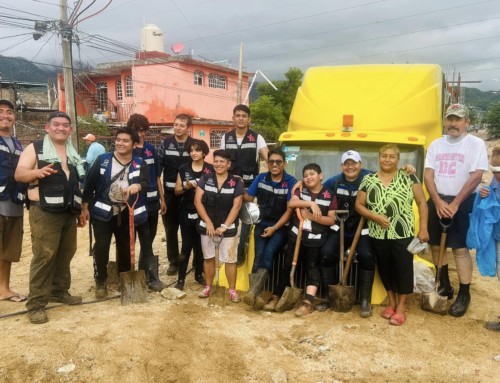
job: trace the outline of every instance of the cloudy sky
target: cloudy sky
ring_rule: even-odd
[[[461,74],[462,81],[482,81],[477,84],[463,84],[485,90],[500,90],[500,0],[349,0],[144,0],[83,0],[75,30],[81,44],[74,48],[74,58],[92,64],[130,59],[141,46],[140,31],[145,24],[155,24],[163,31],[165,51],[171,54],[171,45],[181,43],[185,46],[183,54],[192,53],[194,58],[223,63],[234,68],[238,67],[240,43],[244,43],[244,68],[249,71],[260,70],[271,79],[278,79],[291,67],[299,67],[304,70],[312,66],[376,63],[436,63],[441,65],[449,81]],[[51,23],[59,18],[59,0],[24,0],[10,1],[0,0],[0,55],[24,57],[35,62],[59,65],[61,61],[59,37]],[[36,41],[31,36],[35,20],[48,21],[48,32]],[[68,0],[70,16],[78,0]]]

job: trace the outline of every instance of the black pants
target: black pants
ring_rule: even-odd
[[[340,232],[338,231],[329,230],[326,240],[323,246],[321,252],[322,266],[327,267],[332,267],[339,264],[340,242]],[[368,271],[375,271],[375,255],[371,241],[368,235],[361,235],[358,243],[356,247],[356,258],[358,262],[359,268]],[[350,236],[344,235],[344,249],[346,249],[353,243],[354,235]]]
[[[130,257],[129,213],[128,209],[124,209],[121,213],[115,216],[108,222],[104,222],[93,219],[92,224],[94,232],[95,241],[94,256],[94,278],[96,282],[106,282],[107,278],[107,265],[109,261],[109,253],[112,236],[115,235],[116,245],[116,259],[118,272],[127,272],[131,270]],[[154,257],[151,243],[149,236],[149,226],[145,223],[135,228],[138,234],[141,247],[143,261]]]
[[[200,234],[197,232],[195,224],[191,224],[183,219],[180,225],[181,230],[182,244],[181,253],[179,259],[178,279],[183,280],[185,279],[191,253],[193,250],[193,265],[195,272],[195,276],[201,276],[203,272],[203,257]]]
[[[165,197],[167,208],[167,213],[161,217],[165,228],[166,236],[166,241],[167,259],[171,265],[178,266],[179,260],[178,232],[180,224],[180,207],[178,198],[175,195],[173,191],[165,191]]]

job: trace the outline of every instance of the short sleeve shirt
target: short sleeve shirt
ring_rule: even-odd
[[[421,182],[413,175],[407,175],[404,171],[400,170],[396,174],[390,184],[386,187],[380,180],[376,173],[370,174],[365,176],[360,186],[359,190],[366,193],[366,204],[368,209],[376,214],[381,214],[387,216],[390,221],[389,229],[384,229],[374,221],[368,221],[369,233],[370,237],[377,239],[400,239],[410,237],[414,235],[414,217],[412,205],[414,198],[413,189],[413,185]]]

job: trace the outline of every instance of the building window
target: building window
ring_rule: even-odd
[[[122,82],[123,81],[120,80],[116,81],[116,99],[119,100],[123,100],[123,95]]]
[[[126,76],[126,97],[133,97],[133,86],[132,77],[130,76]]]
[[[203,84],[203,72],[199,71],[195,71],[194,74],[194,84],[197,85],[202,86]]]
[[[208,86],[212,88],[226,89],[226,78],[223,76],[211,73],[208,76]]]
[[[98,109],[102,112],[108,110],[108,100],[107,83],[105,82],[97,82],[96,84],[97,96],[97,105]]]
[[[213,149],[220,149],[221,139],[224,134],[228,132],[228,130],[218,130],[214,129],[210,131],[210,148]]]

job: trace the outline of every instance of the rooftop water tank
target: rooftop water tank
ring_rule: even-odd
[[[141,31],[141,51],[153,51],[164,52],[164,42],[163,33],[160,28],[153,24],[146,24]]]

